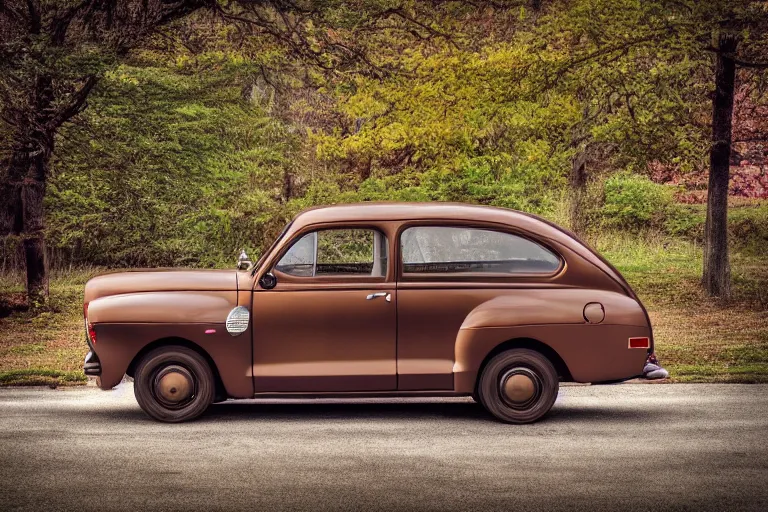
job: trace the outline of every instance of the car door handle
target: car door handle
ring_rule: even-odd
[[[380,297],[384,297],[387,302],[391,302],[391,294],[386,292],[378,292],[376,293],[369,294],[366,296],[366,300],[372,300]]]

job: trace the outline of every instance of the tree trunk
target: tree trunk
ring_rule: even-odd
[[[570,204],[569,213],[571,230],[579,236],[584,236],[586,229],[586,217],[584,213],[584,200],[586,196],[587,177],[586,164],[586,151],[580,151],[573,156],[571,171],[569,176],[570,196]]]
[[[35,307],[44,303],[49,294],[49,280],[45,249],[43,200],[45,195],[46,184],[44,179],[40,180],[29,177],[22,188],[22,197],[24,212],[24,224],[23,243],[26,266],[28,305]],[[47,168],[47,158],[44,164]]]
[[[708,187],[707,214],[705,228],[705,241],[702,284],[709,295],[728,299],[731,293],[730,270],[728,244],[727,219],[727,208],[732,128],[732,117],[734,100],[736,64],[729,55],[736,51],[737,41],[734,35],[722,34],[719,38],[719,50],[716,67],[715,88],[713,99],[712,144],[710,152],[710,167]]]
[[[28,304],[33,307],[38,306],[45,302],[48,295],[48,271],[46,261],[44,231],[44,213],[43,202],[45,195],[49,164],[53,149],[53,137],[40,130],[27,128],[16,135],[13,153],[8,161],[0,188],[2,193],[0,223],[3,235],[12,234],[21,234],[26,266]]]
[[[294,180],[292,175],[290,171],[286,169],[283,174],[282,194],[281,199],[281,203],[286,203],[293,198],[294,194]]]

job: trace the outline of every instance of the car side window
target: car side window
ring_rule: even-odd
[[[386,237],[381,233],[372,229],[328,229],[308,233],[292,245],[276,265],[276,270],[290,275],[302,277],[337,276],[351,276],[382,277],[386,275],[388,259],[388,245]]]
[[[401,236],[401,247],[403,267],[403,273],[481,273],[520,274],[537,273],[548,274],[556,271],[560,266],[560,261],[557,255],[537,243],[526,238],[508,233],[486,229],[465,227],[427,226],[419,226],[405,229]]]
[[[275,268],[280,271],[292,275],[306,277],[310,277],[314,275],[314,257],[316,246],[317,232],[313,232],[304,236],[292,245],[277,264]]]

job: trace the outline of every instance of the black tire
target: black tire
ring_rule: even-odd
[[[204,412],[213,401],[215,392],[215,383],[212,371],[207,361],[198,353],[188,348],[180,346],[164,346],[151,351],[140,361],[134,375],[134,391],[137,401],[146,414],[158,421],[175,423],[194,419]],[[174,395],[180,391],[182,395]]]
[[[549,412],[555,401],[559,388],[559,381],[557,373],[551,361],[540,353],[529,349],[511,349],[494,356],[485,367],[481,374],[478,389],[479,398],[484,407],[497,419],[504,422],[519,424],[535,422]]]

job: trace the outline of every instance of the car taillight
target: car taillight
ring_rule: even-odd
[[[88,308],[89,304],[85,302],[84,307],[84,317],[86,326],[87,334],[92,344],[96,344],[96,335],[94,327],[88,320]]]
[[[642,349],[646,349],[650,348],[650,339],[647,337],[633,337],[629,339],[628,344],[628,348],[635,349],[633,348]]]

